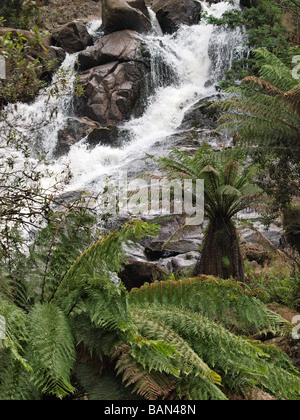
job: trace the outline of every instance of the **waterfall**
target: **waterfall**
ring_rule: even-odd
[[[139,118],[133,118],[120,127],[129,130],[131,139],[121,148],[99,145],[92,149],[87,146],[84,139],[71,147],[69,154],[53,162],[52,167],[54,173],[59,173],[65,165],[68,165],[73,177],[67,189],[71,191],[82,189],[92,192],[100,192],[105,177],[112,176],[119,171],[143,172],[145,168],[145,154],[153,151],[154,146],[165,141],[178,130],[186,111],[198,101],[215,93],[215,86],[235,59],[239,58],[244,52],[244,38],[240,29],[231,30],[209,24],[202,20],[195,26],[181,26],[174,35],[163,35],[155,15],[150,9],[153,32],[145,37],[151,56],[151,72],[152,82],[155,86],[154,92],[148,101],[144,114]],[[56,144],[58,131],[71,113],[70,107],[75,76],[72,72],[68,84],[58,89],[64,95],[56,97],[48,97],[58,82],[59,76],[54,77],[52,84],[42,92],[32,104],[17,104],[17,113],[12,105],[8,112],[29,138],[31,121],[43,126],[43,122],[51,122],[40,129],[39,134],[32,142],[33,146],[38,146],[49,152],[49,157]],[[201,0],[203,10],[216,17],[221,17],[226,10],[238,7],[236,1],[234,5],[224,2],[211,5]],[[72,71],[76,60],[76,54],[67,56],[61,67],[60,72]],[[87,26],[89,32],[94,38],[101,34],[101,20],[91,21]],[[164,154],[163,147],[159,147],[159,153]],[[52,112],[56,112],[56,117],[51,119]]]
[[[150,18],[152,27],[152,32],[157,35],[159,36],[163,36],[163,32],[162,31],[159,23],[156,16],[155,12],[149,7],[147,7]]]
[[[102,19],[94,19],[90,21],[86,25],[88,33],[91,35],[94,40],[98,38],[103,34],[101,26],[102,26]]]
[[[6,107],[7,121],[11,123],[33,146],[33,151],[37,148],[51,154],[55,146],[58,131],[63,125],[71,111],[71,104],[74,91],[74,83],[75,77],[74,67],[77,55],[75,54],[67,54],[66,57],[59,70],[54,77],[52,83],[46,88],[42,90],[35,100],[35,101],[29,104],[23,103],[11,104]]]

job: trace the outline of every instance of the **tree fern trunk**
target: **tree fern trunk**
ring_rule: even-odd
[[[244,267],[239,245],[239,241],[236,229],[234,224],[230,219],[218,217],[210,221],[207,232],[205,236],[202,255],[196,270],[196,275],[200,274],[213,275],[225,279],[232,277],[239,281],[244,281]]]

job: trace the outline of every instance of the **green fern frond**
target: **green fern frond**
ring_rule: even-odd
[[[132,310],[132,315],[135,320],[135,322],[144,336],[151,339],[159,339],[171,344],[175,351],[174,355],[172,357],[175,370],[167,372],[165,373],[176,373],[176,376],[182,375],[186,376],[193,375],[198,376],[209,381],[214,384],[221,385],[221,377],[212,370],[194,351],[181,336],[174,332],[174,329],[168,328],[167,324],[162,320],[163,316],[158,318],[154,317],[148,319],[148,315],[156,312],[149,310],[143,311],[142,309],[138,310],[136,308]]]
[[[29,347],[30,358],[33,370],[32,374],[34,382],[37,387],[42,393],[47,394],[55,395],[62,398],[74,392],[74,389],[70,382],[70,376],[75,360],[75,350],[73,337],[69,323],[62,311],[56,306],[52,304],[37,304],[31,311],[29,315],[29,339],[28,343]]]
[[[176,378],[171,378],[164,373],[152,370],[150,371],[142,366],[129,352],[129,347],[125,345],[121,347],[115,352],[114,357],[118,358],[116,365],[116,371],[118,375],[122,375],[122,379],[126,387],[132,387],[132,392],[136,393],[140,396],[148,400],[166,399],[169,395],[176,387]]]
[[[22,363],[14,357],[9,349],[2,349],[0,352],[0,401],[41,400],[41,393],[37,389],[32,380],[31,374],[30,370],[26,369]]]
[[[97,401],[101,400],[105,401],[134,400],[138,400],[139,398],[122,384],[121,380],[114,375],[113,372],[108,371],[102,372],[96,372],[94,368],[86,363],[81,363],[76,366],[74,374],[81,387],[83,388],[84,395],[88,400]]]
[[[23,310],[19,308],[13,303],[5,298],[0,297],[0,315],[4,318],[5,322],[5,336],[3,340],[0,340],[0,348],[9,349],[16,360],[27,370],[31,370],[31,368],[26,360],[24,355],[28,339],[28,335],[26,323],[27,321],[26,314]]]
[[[79,256],[73,263],[61,281],[59,286],[53,296],[53,300],[60,302],[63,301],[62,306],[71,310],[75,302],[79,299],[83,292],[83,288],[87,286],[90,291],[89,283],[90,279],[94,279],[92,282],[94,286],[98,279],[101,283],[101,278],[109,280],[111,273],[119,273],[126,259],[123,249],[123,244],[132,241],[136,244],[136,241],[145,237],[155,236],[158,232],[158,227],[154,225],[149,225],[138,220],[134,220],[126,223],[119,232],[114,232],[106,237],[101,239],[92,245],[83,252]]]
[[[203,276],[198,278],[181,280],[177,281],[171,280],[144,285],[138,289],[132,289],[129,294],[129,301],[130,307],[133,305],[142,305],[146,307],[151,307],[151,305],[158,305],[162,307],[170,305],[178,309],[189,309],[195,312],[201,313],[212,320],[216,319],[226,327],[254,333],[259,331],[264,328],[271,328],[272,323],[268,316],[267,310],[263,303],[244,290],[243,287],[233,280],[223,280],[214,278],[207,276]]]

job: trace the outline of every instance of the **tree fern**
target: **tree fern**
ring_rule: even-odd
[[[192,157],[184,152],[174,150],[169,157],[157,159],[170,179],[183,179],[188,178],[194,181],[204,179],[204,206],[205,214],[209,220],[209,225],[204,239],[202,255],[195,274],[208,274],[226,278],[235,277],[238,281],[243,281],[244,277],[243,263],[240,251],[238,238],[233,219],[241,211],[259,202],[262,196],[262,190],[253,182],[253,166],[242,166],[244,160],[240,163],[226,152],[215,153],[208,145],[203,145]],[[224,264],[224,260],[228,261],[228,264]]]
[[[129,241],[135,241],[144,237],[156,235],[158,231],[156,226],[150,225],[136,221],[130,221],[123,226],[120,232],[115,232],[93,244],[82,253],[78,257],[73,263],[62,279],[57,289],[53,295],[53,299],[59,301],[64,298],[64,307],[71,309],[72,306],[83,292],[82,288],[87,286],[91,292],[91,286],[95,287],[98,279],[104,278],[110,280],[113,273],[118,273],[121,269],[126,260],[123,248],[123,244]],[[89,284],[90,278],[94,280]],[[108,281],[106,284],[111,284]]]
[[[295,397],[299,391],[299,379],[293,374],[289,373],[290,369],[284,373],[282,369],[272,362],[270,364],[270,357],[268,353],[263,351],[263,349],[248,341],[229,332],[219,325],[196,314],[181,311],[176,313],[174,310],[162,310],[153,308],[148,310],[144,313],[144,317],[153,319],[157,319],[179,333],[184,339],[210,366],[220,368],[224,376],[229,372],[250,380],[258,386],[266,387],[269,391],[279,396],[282,391],[282,398],[289,398]],[[296,393],[290,394],[290,388],[295,389]],[[278,389],[278,381],[281,380],[281,387]],[[158,333],[153,330],[152,334],[156,335]],[[138,314],[142,319],[142,312]],[[185,357],[188,359],[188,353]],[[292,387],[289,386],[292,381]]]
[[[135,220],[126,224],[120,231],[103,238],[80,254],[70,265],[68,269],[64,270],[68,263],[70,256],[78,255],[79,248],[77,243],[71,249],[62,245],[76,234],[73,229],[66,235],[66,228],[71,225],[51,225],[44,233],[48,238],[49,228],[52,240],[50,247],[51,252],[44,259],[33,251],[24,265],[28,271],[33,270],[32,282],[23,280],[24,295],[21,300],[19,294],[7,292],[7,287],[0,296],[0,314],[6,319],[7,335],[1,344],[9,361],[9,369],[1,369],[0,386],[4,395],[12,395],[14,391],[10,387],[17,383],[26,382],[23,378],[27,378],[28,388],[14,394],[21,399],[30,394],[38,395],[49,394],[62,398],[74,392],[74,388],[71,382],[71,375],[75,361],[75,337],[79,342],[93,343],[92,330],[99,339],[99,330],[107,338],[106,351],[104,343],[101,347],[102,355],[109,354],[114,346],[126,342],[139,343],[141,339],[129,313],[125,288],[120,284],[116,287],[111,280],[111,274],[119,272],[125,260],[122,244],[128,240],[134,240],[157,233],[157,228]],[[88,341],[84,335],[80,336],[74,332],[74,324],[81,321],[89,324]],[[152,351],[162,355],[168,348],[165,344],[150,340],[148,343]],[[65,252],[66,258],[62,265],[63,271],[60,279],[58,268]],[[42,235],[37,238],[36,246],[40,248],[44,242],[39,243]],[[21,273],[14,272],[12,277],[18,278]],[[11,278],[9,283],[14,284],[15,280]]]

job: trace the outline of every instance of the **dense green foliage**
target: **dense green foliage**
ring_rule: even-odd
[[[288,28],[284,25],[283,16],[287,11],[294,19],[294,24],[296,29],[299,16],[296,10],[300,10],[300,6],[297,7],[294,2],[288,0],[284,1],[278,0],[258,0],[253,8],[243,8],[243,10],[232,10],[224,13],[222,18],[207,17],[209,22],[218,25],[224,25],[231,29],[239,27],[247,33],[247,44],[251,52],[254,49],[264,47],[270,52],[273,53],[288,66],[292,66],[292,57],[300,53],[300,48],[289,40],[294,28]],[[224,80],[219,83],[220,90],[233,85],[237,81],[248,75],[257,75],[257,65],[255,57],[250,56],[234,63],[231,69],[227,72]]]
[[[286,66],[274,55],[262,48],[253,52],[259,70],[259,77],[252,76],[245,78],[243,83],[239,86],[228,89],[229,98],[217,103],[226,113],[220,118],[220,129],[226,128],[232,132],[236,142],[241,143],[245,146],[248,154],[263,167],[262,182],[264,189],[275,201],[275,208],[285,208],[290,202],[292,197],[299,195],[300,163],[300,149],[299,145],[300,131],[300,85],[299,80],[294,78],[290,69]]]
[[[136,221],[127,223],[121,230],[99,240],[77,256],[66,271],[62,268],[62,276],[54,275],[56,268],[55,260],[64,265],[59,257],[60,252],[71,261],[70,249],[63,250],[62,244],[74,239],[75,229],[62,230],[61,235],[55,229],[56,247],[51,243],[49,249],[55,249],[54,260],[40,259],[41,267],[48,267],[47,293],[44,288],[44,280],[33,270],[32,282],[23,281],[23,290],[14,288],[15,283],[11,280],[2,290],[0,297],[0,312],[7,320],[7,338],[1,341],[0,396],[2,400],[39,399],[48,394],[62,398],[75,392],[75,386],[90,399],[127,399],[134,398],[155,399],[178,398],[191,399],[226,399],[226,393],[230,390],[245,390],[255,386],[263,389],[280,399],[298,399],[300,395],[300,377],[285,355],[275,348],[266,346],[245,337],[257,333],[284,333],[288,325],[283,319],[267,310],[263,303],[246,291],[235,281],[226,281],[208,277],[175,281],[171,280],[143,286],[128,293],[121,283],[117,284],[112,283],[113,274],[119,272],[124,262],[122,243],[157,234],[157,228]],[[133,393],[131,398],[126,388]]]
[[[118,302],[118,298],[124,294],[124,290],[115,286],[111,280],[113,273],[120,271],[124,258],[121,245],[125,241],[138,239],[157,232],[156,228],[137,222],[127,223],[119,233],[114,233],[107,238],[102,238],[92,245],[85,251],[80,253],[81,246],[90,242],[90,234],[82,228],[78,232],[78,226],[84,226],[84,222],[89,222],[84,215],[82,219],[70,217],[63,225],[54,223],[43,232],[51,237],[46,254],[44,241],[33,248],[28,258],[23,258],[23,278],[20,278],[20,268],[22,261],[13,269],[2,273],[1,282],[0,313],[6,318],[7,336],[0,344],[5,349],[0,351],[0,399],[24,399],[39,398],[44,394],[51,394],[62,398],[75,390],[70,381],[76,355],[74,338],[71,323],[74,314],[88,317],[91,322],[100,322],[98,310],[107,316],[102,326],[110,328],[115,325],[131,337],[130,327],[122,315],[126,313],[126,302]]]
[[[19,99],[24,100],[29,100],[33,98],[44,84],[42,80],[38,77],[42,71],[42,62],[38,59],[29,59],[26,53],[35,48],[20,32],[16,37],[12,37],[10,32],[7,32],[5,36],[0,37],[1,55],[5,57],[9,75],[9,80],[0,80],[0,93],[1,101],[0,105],[4,103],[14,102]],[[36,46],[37,50],[42,46]]]
[[[246,274],[247,284],[251,290],[261,290],[260,299],[266,303],[276,303],[290,308],[299,311],[300,307],[300,271],[296,269],[292,270],[284,263],[284,270],[274,262],[272,266],[268,267],[257,272],[256,270],[250,267],[246,267]]]
[[[6,22],[6,25],[12,27],[18,27],[18,21],[20,17],[22,10],[22,8],[23,0],[3,0],[1,1],[0,10],[0,16],[4,18]]]
[[[4,18],[6,27],[22,29],[30,29],[32,22],[32,17],[38,13],[38,7],[36,2],[31,0],[1,0],[0,9],[0,17]]]
[[[123,245],[158,235],[159,227],[138,221],[130,221],[117,231],[106,236],[97,228],[95,218],[82,205],[81,197],[76,203],[58,207],[55,201],[56,187],[46,190],[41,187],[42,174],[35,164],[31,165],[31,153],[27,140],[12,125],[1,134],[4,157],[1,172],[2,194],[0,200],[0,315],[6,319],[6,337],[0,341],[0,400],[38,400],[49,397],[100,400],[120,400],[139,399],[226,400],[231,392],[243,394],[256,387],[279,399],[300,400],[300,376],[286,354],[253,338],[290,334],[291,325],[264,304],[275,301],[298,310],[300,292],[299,271],[281,274],[276,270],[261,274],[246,266],[246,285],[238,281],[244,281],[244,270],[235,223],[237,213],[260,201],[262,190],[257,184],[258,163],[264,172],[260,184],[279,207],[287,209],[292,196],[299,194],[299,82],[291,75],[291,57],[298,51],[290,45],[282,20],[283,14],[295,2],[288,0],[254,0],[256,6],[226,13],[221,19],[208,18],[213,24],[246,28],[250,48],[265,47],[252,53],[251,58],[234,64],[219,88],[234,84],[237,78],[244,78],[243,83],[228,90],[229,95],[225,101],[217,103],[226,113],[221,119],[222,127],[233,132],[235,141],[244,147],[217,153],[205,144],[193,156],[176,150],[167,158],[158,159],[170,178],[205,181],[205,212],[209,222],[196,277],[189,279],[170,279],[145,285],[127,292],[118,275],[127,261]],[[44,84],[44,74],[51,70],[46,49],[36,27],[31,39],[9,33],[0,38],[0,50],[10,64],[10,78],[0,84],[2,103],[31,99]],[[29,28],[32,1],[1,0],[0,12],[9,27]],[[7,146],[14,147],[24,158],[24,167],[15,169],[15,161],[7,151]],[[297,238],[299,225],[288,219],[289,214],[286,210],[285,223],[287,234]],[[30,227],[30,243],[22,238],[21,229]],[[62,74],[60,81],[64,84],[69,74]],[[33,51],[39,58],[27,59]],[[59,81],[52,94],[60,92]],[[249,164],[248,156],[255,163]]]

